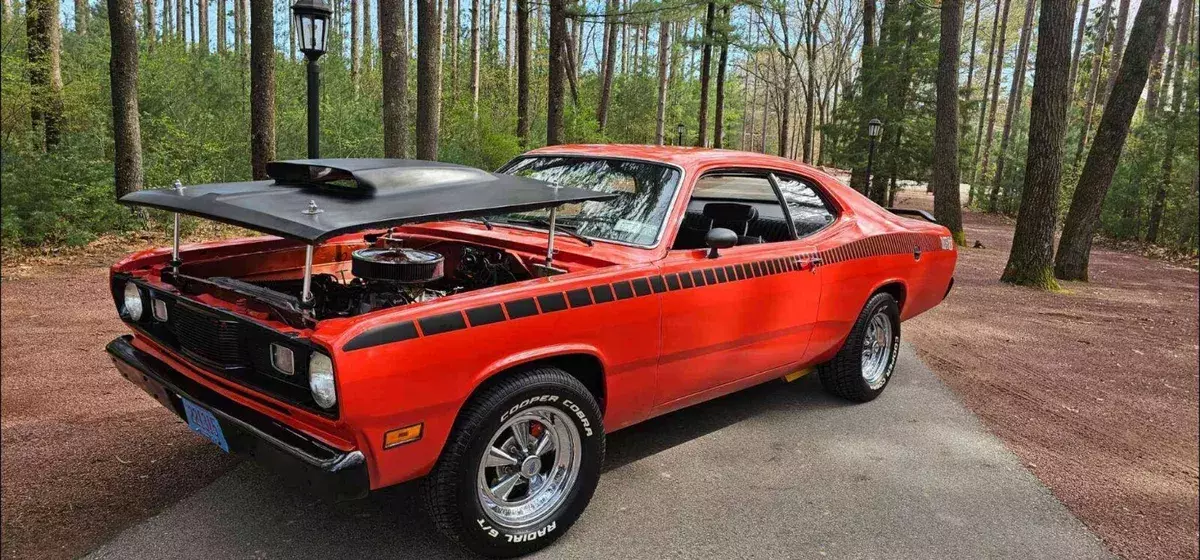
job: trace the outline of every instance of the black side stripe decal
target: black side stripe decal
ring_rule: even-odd
[[[418,338],[416,326],[412,320],[403,322],[371,328],[356,336],[343,346],[343,351],[349,351],[395,342]]]
[[[778,258],[638,278],[631,281],[624,280],[561,292],[556,292],[468,309],[464,312],[456,311],[372,328],[354,337],[343,348],[344,352],[402,341],[564,310],[679,290],[683,290],[783,273],[805,271],[805,263],[819,257],[824,265],[881,255],[908,254],[940,250],[938,235],[895,233],[866,238],[825,250]]]

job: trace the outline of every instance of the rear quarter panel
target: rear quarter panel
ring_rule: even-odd
[[[902,292],[901,319],[907,320],[937,305],[945,295],[952,277],[957,255],[955,248],[943,249],[941,238],[950,232],[940,225],[897,216],[879,207],[855,191],[830,179],[822,183],[822,187],[839,199],[841,213],[830,234],[819,243],[818,248],[823,263],[819,271],[822,276],[822,293],[817,324],[809,347],[808,360],[818,363],[831,358],[841,347],[861,311],[872,294],[889,284],[899,286]]]

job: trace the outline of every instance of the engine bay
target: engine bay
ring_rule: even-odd
[[[352,251],[349,267],[341,267],[335,272],[315,273],[312,278],[312,313],[318,319],[354,316],[392,307],[430,301],[450,295],[522,281],[534,277],[519,258],[510,252],[489,247],[448,241],[419,242],[388,236],[367,236],[368,246]],[[303,280],[282,280],[252,280],[244,283],[294,298],[298,305]]]

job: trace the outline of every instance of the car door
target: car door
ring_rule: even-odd
[[[666,289],[662,296],[663,323],[657,402],[660,406],[761,373],[798,364],[803,357],[816,319],[820,292],[819,268],[812,267],[815,250],[810,242],[798,238],[777,184],[770,174],[757,172],[720,172],[698,178],[684,223],[661,268]],[[719,251],[713,258],[707,249],[695,247],[698,232],[714,225],[741,227],[741,221],[720,221],[728,216],[716,211],[709,212],[713,205],[751,205],[755,215],[738,234],[747,242]]]

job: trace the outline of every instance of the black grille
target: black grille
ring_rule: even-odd
[[[196,358],[223,367],[233,367],[247,365],[243,348],[242,326],[236,321],[227,320],[198,308],[176,302],[169,314],[169,323],[181,349]]]

